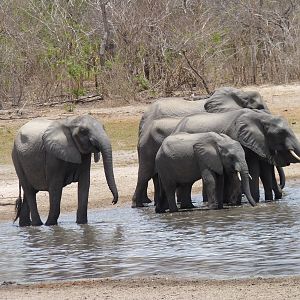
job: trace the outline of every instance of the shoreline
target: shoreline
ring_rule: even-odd
[[[65,281],[24,284],[0,285],[0,299],[58,299],[145,299],[194,299],[265,299],[300,299],[300,276],[261,277],[234,279],[183,279],[165,276],[163,277],[147,277],[124,279],[112,279],[108,278]]]

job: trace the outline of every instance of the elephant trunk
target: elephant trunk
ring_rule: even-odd
[[[113,195],[113,199],[112,203],[115,204],[118,202],[118,192],[115,181],[113,169],[112,156],[112,151],[111,144],[105,132],[98,141],[99,141],[100,145],[100,150],[102,155],[105,174],[106,180],[110,190],[111,191]]]
[[[249,202],[252,206],[256,206],[256,203],[251,194],[249,182],[249,172],[247,171],[242,171],[241,174],[241,180],[243,191],[247,198]]]
[[[285,186],[285,175],[284,171],[282,167],[278,167],[278,165],[276,168],[278,173],[280,182],[279,185],[282,190]]]

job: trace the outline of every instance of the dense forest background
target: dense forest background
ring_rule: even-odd
[[[42,103],[67,99],[73,99],[92,94],[98,94],[116,101],[136,101],[148,97],[167,96],[179,91],[195,91],[199,93],[207,93],[221,85],[232,85],[237,86],[268,83],[286,83],[300,79],[300,1],[296,0],[275,1],[271,0],[77,0],[1,0],[0,5],[0,109],[9,106],[20,106],[26,103]]]

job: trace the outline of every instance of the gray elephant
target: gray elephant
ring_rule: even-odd
[[[261,167],[260,162],[265,161],[270,168],[274,165],[281,167],[287,166],[291,163],[296,163],[300,162],[300,144],[292,130],[283,118],[271,115],[262,111],[258,111],[246,109],[241,109],[236,111],[221,113],[207,113],[197,114],[183,118],[178,124],[172,134],[181,132],[196,133],[210,132],[211,131],[225,134],[237,141],[244,147],[246,155],[246,159],[252,179],[250,182],[251,194],[256,201],[259,201],[259,177],[261,174]],[[267,200],[268,194],[272,194],[272,183],[270,182],[268,186],[270,190],[266,190],[266,186],[264,186]]]
[[[220,113],[206,113],[196,114],[180,119],[159,119],[152,122],[152,126],[148,128],[147,132],[140,137],[138,146],[139,150],[139,169],[137,186],[135,192],[132,203],[132,207],[136,207],[143,206],[143,201],[148,182],[155,174],[155,156],[164,139],[172,132],[172,128],[176,128],[173,133],[183,132],[194,133],[198,133],[211,131],[219,133],[224,133],[241,144],[245,148],[246,158],[252,178],[250,185],[253,198],[257,201],[259,200],[259,189],[260,163],[263,159],[268,165],[266,166],[276,165],[282,167],[297,162],[300,154],[300,145],[291,129],[285,120],[279,117],[274,116],[264,112],[247,109],[241,109],[230,112]],[[268,176],[269,183],[265,187],[265,193],[267,199],[272,192],[272,178]],[[193,123],[193,127],[187,126]],[[296,154],[295,158],[291,153]]]
[[[154,156],[159,149],[150,145],[157,144],[158,140],[162,141],[166,136],[166,132],[172,133],[172,129],[170,126],[171,118],[174,118],[173,124],[177,124],[183,117],[193,114],[207,111],[210,112],[220,112],[236,110],[246,107],[253,109],[260,109],[269,112],[269,110],[259,93],[253,91],[245,92],[229,87],[224,87],[216,90],[210,98],[205,101],[188,101],[181,99],[161,99],[152,104],[149,108],[143,115],[140,123],[139,132],[139,139],[137,149],[139,162],[138,179],[134,195],[132,199],[132,207],[140,206],[144,206],[140,203],[147,203],[151,202],[147,196],[147,184],[144,186],[144,181],[149,181],[145,177],[145,171],[151,163],[152,169],[154,162],[145,161],[144,157],[148,156],[150,151],[154,151]],[[277,184],[275,177],[274,168],[266,163],[260,169],[262,173],[261,175],[266,191],[274,190],[275,198],[281,198],[281,191]],[[282,168],[278,168],[280,178],[281,186],[284,186],[285,177]],[[163,129],[164,119],[167,120],[168,127]],[[266,193],[270,200],[273,193]],[[157,181],[154,176],[154,185],[157,186]],[[156,135],[155,131],[158,131]]]
[[[81,116],[58,120],[35,119],[22,126],[16,136],[12,152],[12,158],[19,181],[24,193],[23,202],[21,199],[21,190],[19,197],[19,202],[16,219],[19,217],[19,226],[25,226],[32,225],[37,226],[42,224],[38,211],[36,201],[36,193],[39,191],[48,191],[50,200],[50,209],[46,225],[56,225],[60,212],[60,204],[63,187],[73,182],[78,182],[78,206],[76,222],[79,224],[87,223],[87,215],[88,197],[90,182],[91,153],[94,153],[95,162],[99,161],[101,152],[103,159],[104,169],[107,183],[113,195],[113,204],[117,203],[118,199],[118,193],[113,172],[111,144],[102,124],[89,115]]]
[[[156,212],[161,213],[168,207],[170,212],[178,211],[175,199],[175,191],[177,186],[181,184],[190,184],[202,178],[208,202],[209,209],[218,209],[223,208],[224,184],[224,177],[230,177],[237,173],[241,173],[241,179],[244,192],[249,202],[253,206],[257,205],[251,195],[249,184],[249,174],[244,151],[241,145],[224,134],[219,134],[212,132],[195,134],[181,133],[168,136],[163,142],[156,156],[155,164],[162,190],[168,202],[168,206],[164,202],[165,198],[161,195],[156,204]]]

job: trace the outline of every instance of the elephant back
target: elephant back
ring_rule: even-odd
[[[24,155],[26,155],[26,153],[39,152],[43,149],[42,136],[52,121],[45,119],[36,119],[27,123],[21,127],[16,136],[14,146],[16,150]]]

